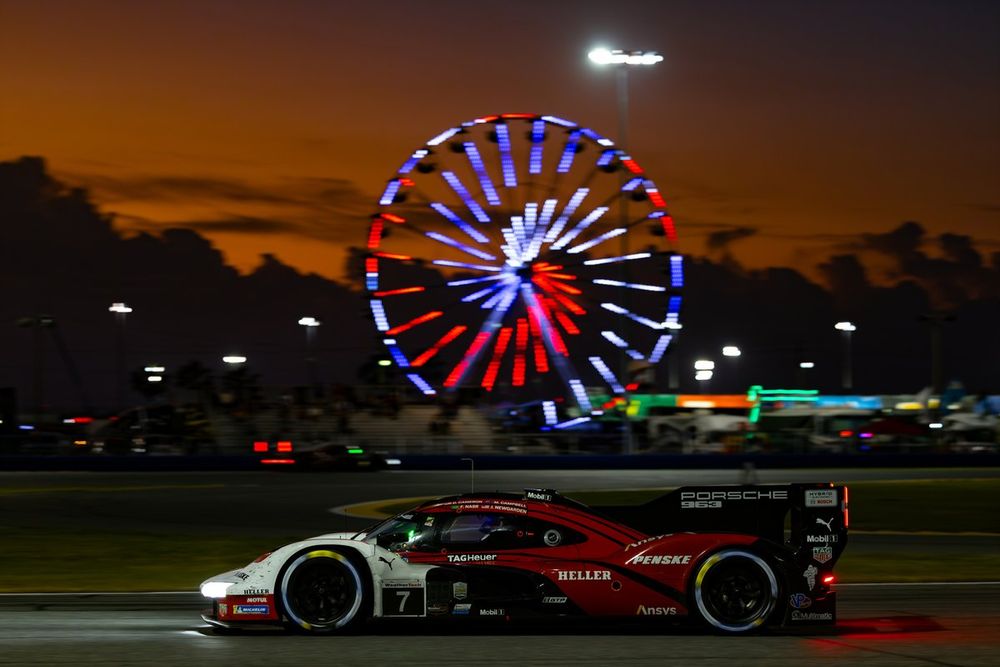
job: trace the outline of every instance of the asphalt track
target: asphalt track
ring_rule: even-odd
[[[419,624],[372,626],[366,634],[344,637],[306,637],[271,631],[218,634],[199,620],[200,599],[190,594],[0,595],[0,665],[240,665],[289,664],[451,666],[516,664],[520,667],[567,665],[587,667],[660,665],[818,667],[842,665],[907,666],[932,665],[1000,665],[1000,583],[968,585],[859,585],[842,587],[839,626],[819,634],[769,634],[747,637],[721,637],[677,627],[560,624],[541,628],[502,625],[449,628]]]

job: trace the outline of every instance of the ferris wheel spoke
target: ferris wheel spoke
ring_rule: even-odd
[[[389,329],[385,331],[386,335],[391,336],[400,334],[422,324],[437,318],[443,315],[443,311],[429,311],[405,323]]]
[[[471,238],[481,244],[485,244],[489,242],[489,238],[460,217],[444,204],[439,202],[431,202],[429,206],[448,220],[457,226]]]
[[[592,279],[592,283],[605,286],[620,287],[642,291],[661,292],[667,291],[667,288],[662,286],[627,282],[608,279]]]
[[[440,174],[456,194],[460,197],[474,217],[481,223],[487,223],[491,221],[490,217],[481,206],[470,194],[459,178],[452,171],[444,171]]]
[[[598,245],[609,239],[617,237],[627,232],[626,228],[616,228],[611,230],[578,245],[567,249],[567,254],[578,254]]]
[[[493,354],[481,384],[482,387],[488,391],[492,391],[494,385],[499,371],[503,356],[512,335],[512,327],[502,327],[499,332]]]
[[[551,250],[559,250],[563,248],[595,222],[601,218],[609,209],[605,206],[598,206],[589,213],[571,229],[551,245]]]
[[[422,353],[413,359],[410,365],[414,367],[419,367],[425,364],[442,350],[446,346],[457,338],[468,329],[466,325],[456,325],[447,332],[426,350]]]
[[[501,201],[494,185],[487,171],[482,158],[474,142],[465,142],[463,145],[466,153],[474,172],[479,180],[484,195],[488,203],[493,206],[501,206]]]
[[[535,175],[540,174],[542,170],[543,152],[543,143],[545,139],[545,121],[539,118],[533,121],[530,139],[531,143],[529,157],[529,174]]]
[[[512,148],[510,138],[509,129],[506,123],[500,122],[495,124],[495,129],[500,156],[504,185],[507,189],[517,188],[517,182],[516,169],[512,154]]]
[[[612,389],[615,394],[624,394],[625,390],[607,364],[600,356],[592,356],[587,358],[598,373]]]
[[[589,188],[582,187],[577,189],[567,202],[559,216],[543,237],[544,242],[551,243],[557,239],[562,232],[569,219],[575,212],[589,192]]]
[[[472,256],[488,261],[494,261],[497,259],[495,255],[476,249],[446,235],[438,232],[425,232],[425,236],[444,244],[452,247]]]

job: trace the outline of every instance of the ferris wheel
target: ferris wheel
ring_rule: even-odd
[[[673,223],[662,194],[643,168],[610,140],[571,121],[551,115],[503,114],[478,118],[443,131],[411,154],[388,182],[368,230],[365,283],[376,328],[396,366],[423,393],[429,395],[465,387],[515,393],[523,400],[542,400],[546,422],[558,428],[587,419],[594,410],[586,388],[599,386],[614,396],[629,391],[630,367],[660,363],[677,333],[684,276]],[[559,421],[558,403],[577,408],[574,419]]]

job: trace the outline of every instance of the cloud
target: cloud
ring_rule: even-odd
[[[730,245],[736,241],[754,236],[758,233],[759,229],[743,226],[713,232],[709,234],[706,240],[706,247],[709,252],[724,250]]]

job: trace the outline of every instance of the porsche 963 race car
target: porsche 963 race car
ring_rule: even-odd
[[[262,555],[244,567],[212,577],[201,585],[201,593],[212,602],[203,617],[209,624],[226,628],[279,624],[302,631],[331,634],[357,630],[370,620],[395,618],[508,620],[544,617],[628,617],[700,623],[722,633],[741,634],[765,628],[835,624],[836,612],[833,568],[847,543],[848,491],[843,485],[817,484],[682,487],[640,506],[591,508],[546,489],[528,489],[521,493],[477,493],[433,499],[360,533],[331,533],[284,546]]]

